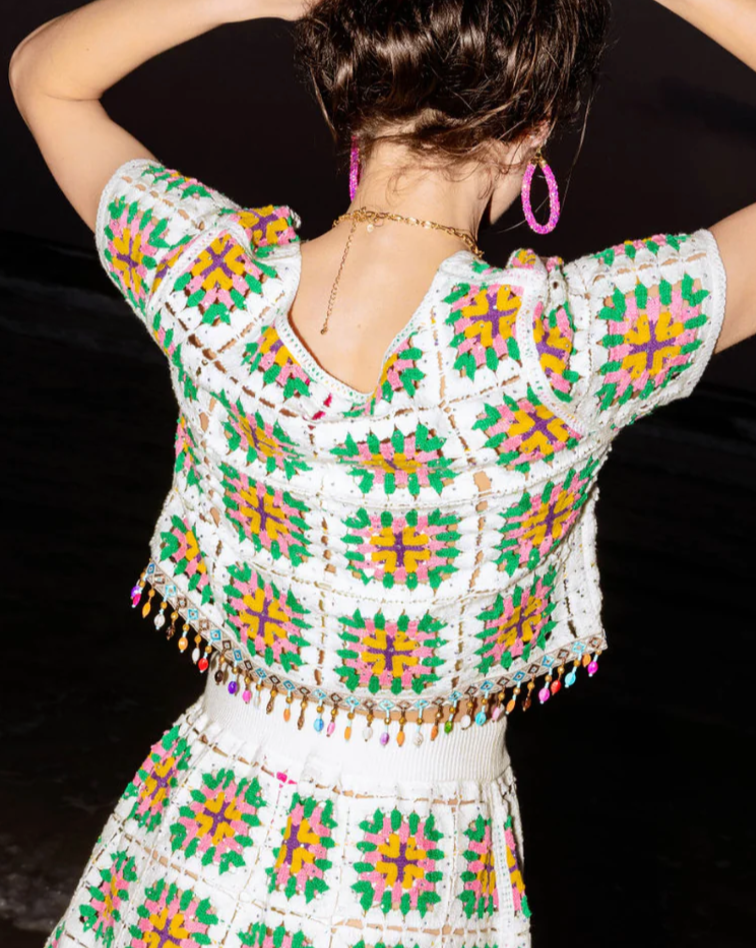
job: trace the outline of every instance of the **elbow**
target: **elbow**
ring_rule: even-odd
[[[8,78],[12,92],[17,103],[22,95],[32,86],[35,74],[39,72],[39,66],[45,57],[44,50],[39,49],[38,39],[41,34],[45,33],[49,26],[57,21],[53,20],[43,24],[27,36],[17,45],[12,54],[9,65]],[[68,15],[64,15],[55,19],[60,20]]]
[[[9,66],[8,75],[9,84],[15,98],[20,82],[20,49],[18,46],[12,54]]]
[[[22,94],[28,75],[28,57],[25,51],[25,42],[23,42],[14,50],[9,64],[8,79],[11,90],[15,100],[18,103]]]

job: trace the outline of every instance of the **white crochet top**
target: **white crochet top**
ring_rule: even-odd
[[[726,276],[710,231],[629,242],[565,265],[520,249],[500,268],[461,250],[441,263],[420,306],[386,351],[380,381],[371,396],[358,392],[323,370],[295,334],[287,317],[301,273],[300,218],[288,207],[242,208],[209,187],[147,160],[121,166],[103,192],[95,233],[102,264],[167,357],[178,407],[175,477],[152,539],[150,562],[133,593],[149,612],[156,592],[163,599],[155,624],[174,619],[203,671],[213,651],[220,653],[223,682],[246,697],[260,680],[291,701],[314,701],[335,720],[359,707],[375,715],[418,711],[428,723],[486,723],[519,701],[546,700],[586,665],[592,674],[605,644],[595,546],[597,479],[618,430],[661,405],[690,394],[711,356],[723,321]]]

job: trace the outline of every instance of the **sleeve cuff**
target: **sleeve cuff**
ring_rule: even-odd
[[[727,286],[726,271],[716,239],[710,230],[704,229],[695,232],[695,237],[701,244],[705,252],[705,263],[704,282],[711,294],[706,311],[709,323],[702,332],[703,344],[694,359],[694,364],[685,378],[686,394],[690,394],[699,382],[713,354],[723,326],[726,308]]]

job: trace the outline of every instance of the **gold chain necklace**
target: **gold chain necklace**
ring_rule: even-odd
[[[412,217],[406,217],[395,213],[370,210],[366,208],[359,208],[342,215],[334,221],[333,227],[337,226],[341,221],[352,219],[352,225],[334,284],[331,291],[326,317],[320,332],[324,335],[328,330],[328,325],[333,309],[344,267],[358,223],[363,222],[368,224],[368,231],[371,232],[377,224],[387,221],[398,222],[431,230],[443,231],[462,240],[470,252],[480,259],[483,254],[472,234],[468,231]]]

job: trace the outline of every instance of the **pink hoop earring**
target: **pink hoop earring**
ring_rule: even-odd
[[[360,181],[361,173],[361,167],[359,143],[357,135],[353,135],[351,141],[352,145],[351,152],[349,186],[350,184],[350,200],[354,201]]]
[[[525,217],[531,229],[539,235],[545,235],[550,233],[557,227],[561,214],[561,208],[558,184],[553,171],[542,155],[539,148],[534,160],[529,162],[522,184],[522,203]],[[537,165],[540,166],[545,177],[549,192],[550,206],[550,215],[547,224],[541,224],[537,221],[532,207],[531,194],[532,185]]]

